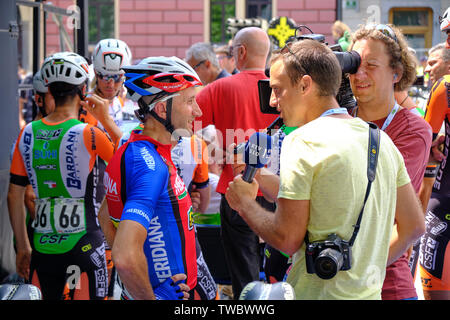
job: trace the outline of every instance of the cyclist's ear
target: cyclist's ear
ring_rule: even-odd
[[[157,101],[153,109],[158,116],[163,119],[166,119],[167,117],[167,102],[165,101]]]
[[[43,97],[39,94],[35,94],[35,99],[34,97],[36,104],[39,106],[37,107],[42,107],[44,102]]]

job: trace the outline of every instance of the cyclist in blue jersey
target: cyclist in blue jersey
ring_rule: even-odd
[[[190,66],[177,57],[148,57],[136,65],[123,67],[126,79],[125,85],[132,100],[138,102],[139,108],[135,113],[144,126],[143,130],[132,132],[128,142],[119,148],[108,165],[105,176],[106,199],[111,220],[117,227],[112,246],[112,257],[123,286],[122,297],[126,299],[186,299],[190,288],[195,287],[197,280],[197,268],[192,203],[183,180],[179,176],[171,157],[171,148],[178,142],[178,137],[192,135],[192,125],[195,118],[202,114],[195,100],[196,86],[201,85],[198,76]]]

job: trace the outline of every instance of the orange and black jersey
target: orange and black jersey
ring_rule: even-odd
[[[433,138],[434,140],[441,129],[444,122],[445,134],[446,137],[444,145],[443,154],[448,157],[450,146],[450,75],[446,75],[439,79],[433,86],[431,90],[427,104],[425,116],[425,120],[432,126]],[[440,164],[438,171],[437,171],[435,183],[433,187],[433,192],[450,195],[450,184],[449,169],[445,158]]]

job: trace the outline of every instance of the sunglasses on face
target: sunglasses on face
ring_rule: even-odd
[[[223,55],[217,56],[218,60],[222,60],[226,58],[228,59],[233,57],[231,56],[227,54],[228,55]]]
[[[193,68],[195,70],[204,63],[207,61],[205,60],[203,60],[201,61],[191,68]]]
[[[102,80],[107,81],[111,80],[111,79],[115,81],[113,82],[118,82],[122,80],[123,75],[122,74],[110,75],[104,75],[100,73],[96,73],[97,77]]]

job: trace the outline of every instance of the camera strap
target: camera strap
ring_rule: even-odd
[[[357,222],[354,226],[354,230],[351,238],[349,241],[349,245],[352,246],[355,240],[359,230],[365,205],[369,195],[371,189],[371,185],[375,178],[378,156],[379,152],[380,136],[380,132],[378,127],[374,123],[368,122],[369,126],[369,133],[368,156],[368,166],[367,170],[368,182],[364,199],[363,205],[360,212]]]
[[[368,122],[369,126],[369,132],[368,155],[368,166],[367,170],[368,182],[364,199],[363,205],[362,207],[356,223],[354,226],[354,230],[351,238],[349,241],[349,246],[353,246],[353,244],[359,231],[363,213],[365,206],[367,200],[371,189],[371,185],[375,178],[378,157],[380,140],[380,131],[378,127],[374,123]],[[306,232],[305,239],[305,244],[310,244],[309,239],[308,232]]]

